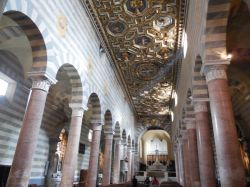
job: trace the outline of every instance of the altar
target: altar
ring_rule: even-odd
[[[156,149],[155,152],[155,160],[151,166],[150,164],[147,168],[147,176],[154,177],[155,177],[160,181],[164,181],[168,180],[167,165],[168,164],[164,165],[164,164],[160,162],[159,158],[160,154],[159,155],[159,150]]]

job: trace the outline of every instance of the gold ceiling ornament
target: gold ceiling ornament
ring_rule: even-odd
[[[186,0],[95,0],[87,0],[83,2],[91,15],[98,29],[105,42],[108,51],[121,74],[125,83],[135,109],[138,116],[166,115],[166,105],[168,109],[171,102],[172,90],[175,88],[178,63],[172,63],[180,42],[179,34],[181,33],[179,26],[180,15],[185,15],[179,10],[184,11],[182,3]]]
[[[67,33],[67,29],[68,23],[67,19],[64,15],[60,15],[58,16],[57,17],[57,22],[56,24],[58,32],[61,37],[65,37],[66,33]]]

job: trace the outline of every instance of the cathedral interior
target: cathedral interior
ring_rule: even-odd
[[[154,187],[245,187],[250,186],[250,53],[250,0],[59,0],[0,0],[0,187],[90,187],[103,186],[124,187],[129,186],[138,187],[147,186],[145,180],[149,177]],[[159,184],[153,184],[153,178],[157,179]]]

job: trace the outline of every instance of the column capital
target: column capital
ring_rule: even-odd
[[[83,117],[84,111],[84,109],[82,108],[72,108],[72,112],[71,117]]]
[[[195,118],[193,117],[188,117],[190,118],[185,117],[183,120],[184,124],[187,124],[185,125],[190,124],[195,124]]]
[[[196,129],[196,124],[194,123],[188,123],[187,125],[186,123],[186,127],[189,131],[189,129]]]
[[[114,135],[114,137],[113,138],[116,143],[120,143],[121,145],[121,141],[122,139],[121,138]]]
[[[102,124],[100,123],[96,123],[92,124],[92,130],[95,131],[101,131],[102,129]]]
[[[76,108],[81,108],[85,111],[89,110],[87,109],[89,108],[85,105],[81,103],[69,103],[69,107],[73,110],[74,108],[78,109]]]
[[[53,83],[53,82],[45,77],[31,77],[32,81],[32,90],[42,90],[46,92],[48,92],[48,91],[50,87]]]
[[[105,137],[103,138],[112,140],[113,138],[113,133],[105,133],[104,131],[104,135]]]
[[[204,71],[206,78],[207,83],[213,80],[218,79],[223,79],[227,80],[227,75],[226,73],[227,65],[212,65],[210,66],[206,66],[204,69]]]
[[[195,113],[204,112],[208,112],[208,107],[207,102],[195,102],[194,105],[194,109]]]

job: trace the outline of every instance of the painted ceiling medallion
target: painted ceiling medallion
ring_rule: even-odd
[[[120,20],[116,20],[118,21],[110,21],[107,26],[107,32],[108,30],[110,34],[115,36],[117,35],[121,35],[125,32],[126,28],[126,24],[122,21]]]
[[[134,41],[136,47],[140,48],[141,47],[146,47],[151,44],[152,40],[149,36],[144,35],[142,36],[136,37]]]
[[[137,68],[136,69],[136,73],[139,79],[144,80],[150,80],[154,79],[157,74],[159,69],[155,64],[151,63],[142,63],[144,64],[139,64]]]
[[[156,19],[153,23],[154,24],[154,28],[158,31],[162,31],[167,29],[171,27],[172,26],[174,26],[174,19],[170,16],[160,16],[160,17]]]
[[[132,15],[141,15],[141,14],[145,9],[146,11],[147,5],[147,0],[127,0],[125,4],[125,6],[124,6],[127,11],[127,13],[131,14]]]

